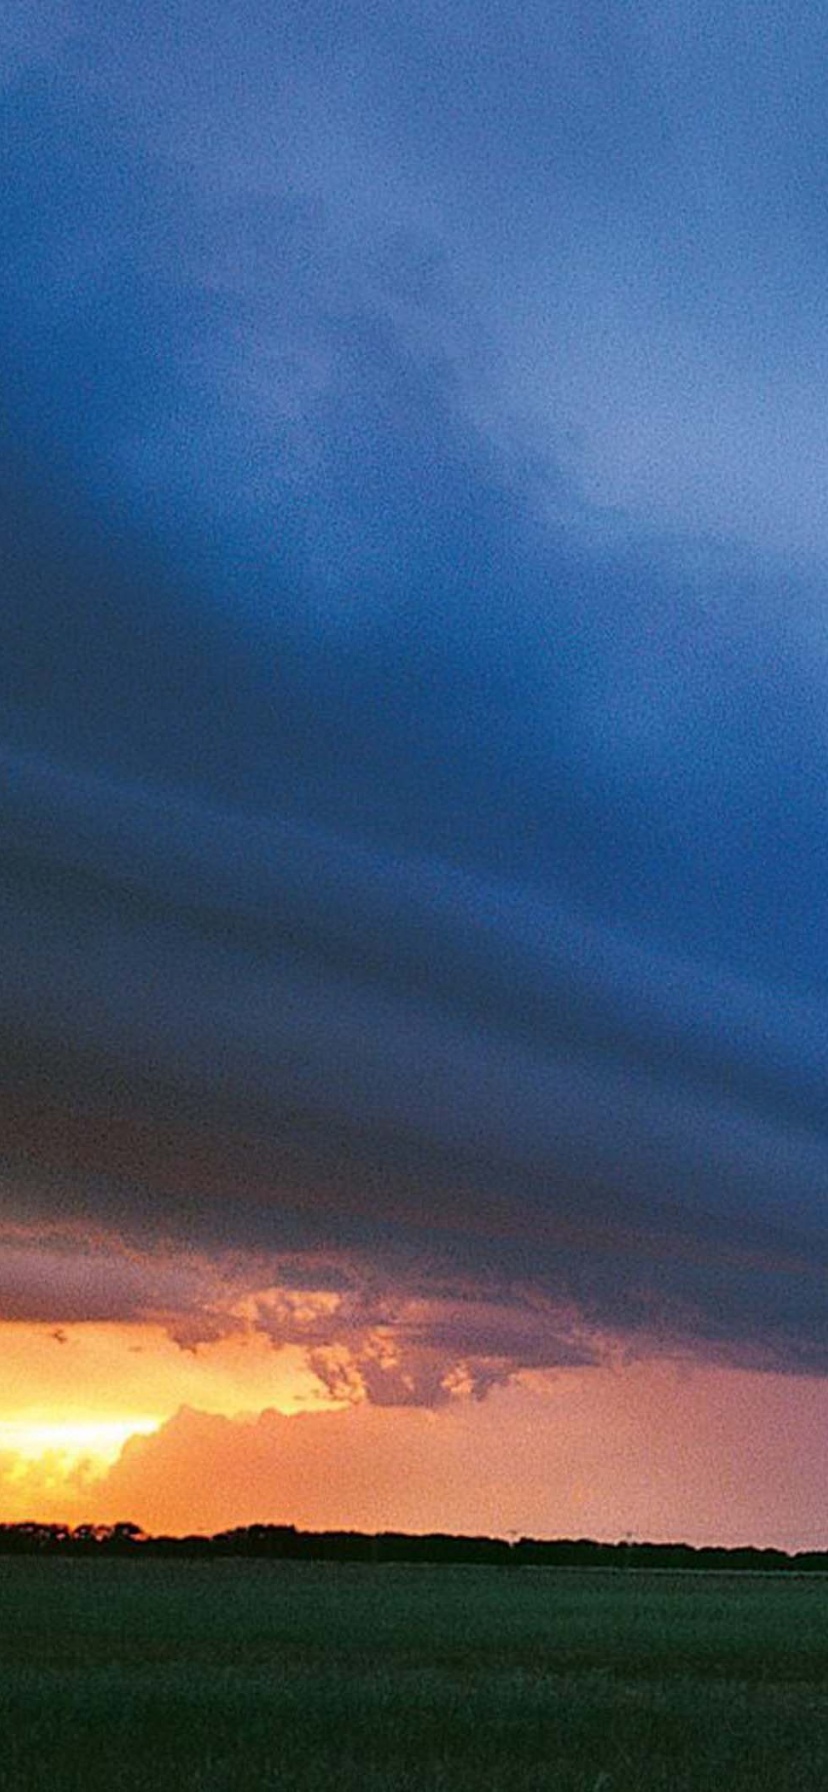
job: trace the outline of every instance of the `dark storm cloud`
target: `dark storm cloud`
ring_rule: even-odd
[[[779,385],[781,437],[807,452],[825,420],[791,399],[799,354],[826,348],[812,293],[822,262],[799,144],[778,133],[762,191],[803,282],[777,269],[768,292],[763,230],[732,277],[757,179],[743,140],[759,105],[743,98],[734,123],[725,55],[692,98],[709,55],[694,24],[660,10],[586,34],[572,13],[478,11],[399,8],[387,24],[345,6],[329,39],[322,10],[281,8],[278,19],[152,7],[134,39],[88,7],[15,38],[12,74],[0,99],[10,156],[0,215],[6,411],[3,541],[2,980],[10,1212],[24,1225],[84,1216],[113,1236],[250,1255],[249,1275],[178,1290],[187,1325],[220,1326],[268,1252],[337,1253],[387,1290],[448,1273],[637,1337],[797,1367],[824,1367],[826,989],[826,677],[818,507],[803,471],[785,522],[773,493],[780,464],[756,421],[757,330]],[[473,1338],[434,1320],[409,1383],[430,1400],[448,1361],[476,1361],[481,1379],[545,1353],[488,1314]],[[63,1320],[84,1302],[53,1261],[33,1276],[30,1311]],[[761,28],[746,49],[746,91],[792,101]],[[330,1332],[375,1381],[375,1310]],[[113,1309],[172,1317],[176,1290],[140,1286],[113,1292]],[[816,146],[823,115],[807,82],[803,141]],[[542,1305],[552,1362],[566,1347]],[[717,420],[690,400],[718,387]],[[16,1270],[5,1311],[27,1311]],[[746,290],[759,308],[737,335]],[[714,156],[707,126],[730,119]],[[647,328],[647,379],[634,359]]]

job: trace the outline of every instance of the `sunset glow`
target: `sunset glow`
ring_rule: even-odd
[[[34,1367],[44,1334],[16,1327],[17,1363],[28,1361],[27,1393],[41,1395],[41,1407],[5,1419],[0,1430],[0,1522],[29,1517],[78,1523],[130,1519],[151,1530],[219,1529],[238,1522],[290,1522],[309,1528],[452,1530],[480,1533],[623,1537],[628,1532],[662,1540],[776,1543],[792,1549],[818,1547],[823,1533],[823,1497],[828,1465],[828,1394],[825,1382],[674,1363],[625,1363],[619,1355],[602,1367],[526,1372],[479,1403],[460,1392],[436,1408],[376,1406],[362,1394],[336,1400],[306,1372],[277,1361],[282,1410],[263,1400],[265,1382],[239,1380],[238,1354],[218,1344],[186,1353],[150,1331],[142,1337],[140,1382],[128,1376],[136,1330],[78,1327],[75,1342],[94,1378],[93,1364],[107,1367],[106,1385],[85,1414],[37,1382]],[[139,1390],[164,1388],[163,1407],[150,1416],[135,1404]],[[55,1362],[63,1363],[67,1346],[51,1343]]]
[[[147,1435],[159,1427],[161,1418],[132,1415],[122,1419],[102,1418],[68,1419],[64,1417],[0,1420],[0,1458],[9,1454],[15,1459],[8,1470],[12,1478],[33,1463],[45,1463],[51,1476],[58,1470],[67,1474],[81,1463],[87,1464],[92,1472],[100,1474],[118,1457],[127,1438],[137,1435]]]

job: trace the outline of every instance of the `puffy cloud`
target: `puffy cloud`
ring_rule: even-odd
[[[435,1405],[462,1394],[480,1395],[524,1369],[596,1361],[600,1342],[579,1323],[577,1312],[523,1287],[504,1288],[494,1281],[487,1293],[469,1276],[452,1279],[435,1263],[399,1264],[396,1277],[381,1276],[370,1256],[246,1253],[235,1249],[214,1255],[127,1246],[115,1234],[90,1241],[76,1231],[33,1237],[21,1226],[0,1231],[0,1308],[5,1324],[48,1325],[56,1342],[67,1341],[66,1325],[162,1329],[175,1344],[208,1360],[213,1344],[266,1340],[281,1360],[289,1349],[334,1400],[368,1400],[379,1405]],[[282,1277],[279,1283],[261,1284],[265,1273]],[[300,1285],[316,1274],[323,1286]]]
[[[427,1530],[620,1537],[634,1527],[639,1536],[735,1543],[746,1541],[797,1547],[821,1546],[824,1537],[826,1383],[731,1371],[620,1364],[531,1377],[532,1384],[495,1389],[484,1404],[453,1400],[438,1410],[378,1408],[365,1401],[331,1412],[286,1417],[269,1411],[244,1422],[184,1409],[152,1436],[131,1439],[107,1474],[73,1508],[77,1517],[114,1521],[128,1517],[153,1529],[212,1529],[250,1522],[293,1523],[308,1527]]]

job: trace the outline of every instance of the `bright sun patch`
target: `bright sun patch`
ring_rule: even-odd
[[[26,1466],[48,1459],[52,1469],[58,1466],[68,1474],[82,1463],[102,1473],[117,1459],[126,1440],[136,1434],[147,1435],[158,1428],[162,1419],[145,1415],[120,1419],[112,1418],[57,1420],[17,1418],[0,1422],[0,1455],[10,1454]]]

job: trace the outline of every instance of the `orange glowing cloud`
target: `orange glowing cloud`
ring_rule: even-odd
[[[380,1407],[360,1396],[336,1408],[298,1359],[277,1352],[271,1370],[254,1349],[219,1345],[179,1355],[182,1381],[163,1339],[142,1340],[134,1379],[115,1380],[136,1341],[105,1334],[78,1341],[89,1368],[88,1455],[0,1448],[0,1517],[110,1522],[128,1518],[152,1530],[210,1530],[252,1522],[290,1522],[309,1528],[401,1529],[612,1537],[625,1535],[704,1542],[775,1544],[790,1548],[825,1546],[824,1488],[828,1465],[828,1386],[822,1381],[675,1364],[609,1362],[601,1366],[530,1372],[478,1401],[458,1393],[439,1407]],[[150,1432],[137,1423],[114,1461],[106,1461],[99,1446],[153,1398],[159,1415],[176,1390],[190,1396]],[[52,1382],[53,1415],[67,1411],[59,1384]],[[65,1361],[69,1347],[52,1342],[53,1353]],[[257,1411],[265,1390],[270,1374],[271,1401]],[[27,1341],[18,1338],[19,1361],[26,1360]],[[84,1445],[81,1419],[75,1441]]]
[[[331,1398],[297,1346],[276,1347],[260,1332],[248,1329],[189,1350],[182,1349],[160,1325],[89,1324],[49,1328],[22,1323],[8,1323],[0,1327],[3,1387],[0,1415],[0,1521],[28,1515],[27,1501],[42,1505],[45,1496],[64,1518],[107,1472],[128,1438],[153,1433],[184,1404],[191,1403],[207,1414],[257,1413],[266,1407],[284,1413],[331,1404]]]

